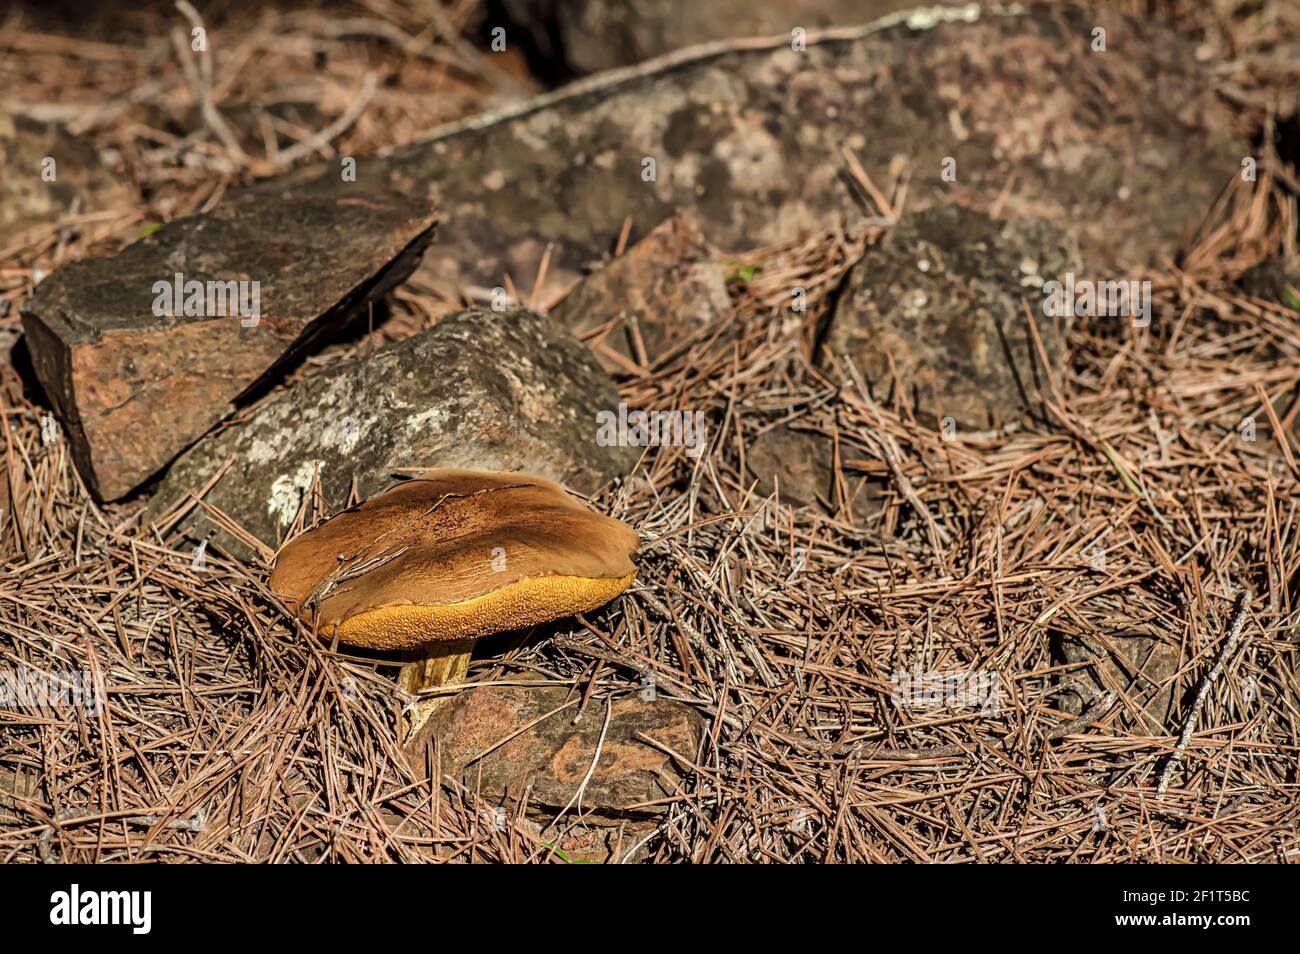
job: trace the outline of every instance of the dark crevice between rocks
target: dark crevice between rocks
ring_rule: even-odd
[[[34,368],[26,334],[21,334],[14,343],[10,355],[11,367],[21,386],[21,394],[24,400],[45,411],[53,412],[54,408],[50,398],[41,384]]]
[[[1030,357],[1029,370],[1033,377],[1032,387],[1027,385],[1010,342],[1008,329],[1002,321],[994,321],[1001,348],[1015,386],[1021,397],[1024,416],[1040,426],[1051,426],[1052,422],[1044,404],[1052,395],[1048,369],[1044,366],[1027,325],[1031,318],[1026,318],[1026,325],[1018,329],[1025,339],[1026,349]],[[988,421],[990,427],[1006,427],[1008,420]],[[1062,360],[1062,367],[1068,365],[1069,355]]]
[[[501,0],[489,0],[479,30],[478,40],[484,49],[491,49],[492,30],[499,27],[506,29],[507,44],[517,44],[523,52],[530,70],[537,79],[547,87],[559,87],[577,78],[580,74],[569,64],[560,32],[556,0],[538,0],[532,3],[518,5],[517,13],[526,13],[526,21],[509,11]]]
[[[357,301],[364,301],[365,291],[359,288],[346,299],[316,319],[302,339],[256,380],[232,400],[233,413],[207,432],[218,429],[230,417],[253,404],[289,380],[302,369],[306,362],[331,347],[357,345],[374,331],[381,329],[391,319],[391,310],[387,297],[374,300],[372,308],[355,306]],[[391,292],[390,288],[378,293],[385,296]],[[348,316],[335,325],[340,314]],[[399,279],[392,287],[399,285],[403,279]],[[205,433],[194,441],[201,440]]]
[[[1252,145],[1257,153],[1266,154],[1271,151],[1276,152],[1278,159],[1285,165],[1295,168],[1300,168],[1300,112],[1279,118],[1273,123],[1272,135],[1270,141],[1267,128],[1263,126],[1257,128],[1252,139]]]
[[[823,366],[826,362],[825,349],[840,302],[850,284],[850,276],[858,263],[859,259],[846,267],[835,284],[828,293],[825,300],[825,310],[814,331],[811,356],[816,365]],[[877,241],[883,240],[883,234]]]
[[[419,234],[406,245],[399,254],[368,280],[356,286],[333,306],[313,320],[296,342],[258,378],[232,400],[232,405],[237,409],[248,406],[300,368],[307,358],[320,352],[326,345],[358,341],[388,320],[391,315],[387,297],[415,271],[432,234],[432,228]],[[367,299],[373,303],[373,309],[366,306]]]
[[[1090,668],[1078,668],[1058,674],[1053,681],[1053,694],[1056,700],[1056,707],[1065,712],[1076,715],[1082,712],[1091,699],[1082,690],[1079,680],[1087,680],[1090,675]],[[1049,629],[1047,634],[1049,659],[1053,668],[1068,666],[1072,661],[1064,650],[1067,637],[1057,629]]]

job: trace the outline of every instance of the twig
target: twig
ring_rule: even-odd
[[[1157,786],[1157,798],[1162,800],[1165,796],[1172,774],[1189,743],[1210,687],[1223,671],[1226,663],[1235,650],[1244,629],[1248,607],[1249,593],[1242,589],[1236,598],[1226,640],[1214,665],[1201,682],[1174,751],[1167,759],[1160,773]]]
[[[278,154],[274,165],[284,169],[313,152],[323,148],[352,125],[364,110],[375,93],[377,82],[374,71],[366,73],[363,83],[362,89],[344,114],[324,129]]]
[[[208,128],[217,135],[227,150],[237,157],[244,157],[244,153],[231,129],[219,112],[212,97],[211,47],[206,53],[206,58],[200,61],[200,66],[195,65],[190,46],[186,43],[183,31],[177,29],[172,31],[172,39],[187,80],[199,102],[201,113]],[[175,6],[190,22],[193,29],[207,31],[199,14],[188,0],[177,0]]]
[[[581,812],[581,798],[598,764],[603,746],[612,716],[612,698],[607,697],[605,716],[592,758],[585,774],[569,802],[555,816],[542,831],[543,835],[556,826],[569,809],[578,804]]]

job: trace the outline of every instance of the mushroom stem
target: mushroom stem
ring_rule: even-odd
[[[430,717],[450,696],[446,695],[419,696],[420,691],[430,688],[461,683],[465,679],[475,639],[431,642],[415,651],[400,671],[397,684],[402,693],[415,697],[414,702],[404,707],[401,714],[402,733],[403,739],[410,739],[420,730]]]

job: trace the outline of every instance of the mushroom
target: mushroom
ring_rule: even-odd
[[[268,586],[317,633],[354,647],[405,654],[397,686],[418,701],[404,711],[404,736],[415,734],[446,696],[421,697],[427,689],[463,682],[476,639],[489,634],[523,628],[598,608],[622,592],[634,579],[637,571],[630,558],[640,542],[636,532],[620,521],[591,511],[557,484],[532,475],[437,468],[396,485],[360,505],[340,513],[288,543],[279,552]]]

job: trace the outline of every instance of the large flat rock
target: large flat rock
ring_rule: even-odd
[[[597,412],[618,406],[615,386],[586,348],[556,324],[531,312],[472,310],[446,317],[433,328],[363,358],[340,362],[296,384],[238,423],[229,425],[198,443],[173,465],[146,511],[147,520],[204,486],[229,461],[232,466],[204,498],[271,547],[284,536],[317,472],[327,503],[342,508],[354,482],[362,500],[391,484],[395,472],[403,468],[442,467],[528,472],[589,492],[611,478],[626,475],[636,458],[636,449],[598,445]],[[202,515],[190,528],[196,536],[214,530]],[[223,534],[217,541],[241,555],[246,552]]]
[[[957,203],[985,211],[999,204],[1004,217],[1035,216],[1077,232],[1087,263],[1108,268],[1146,263],[1170,251],[1250,153],[1248,144],[1234,132],[1234,115],[1215,96],[1210,78],[1183,40],[1161,25],[1066,8],[1040,7],[993,12],[968,5],[885,19],[875,24],[810,35],[806,52],[792,50],[787,37],[749,49],[694,48],[624,71],[600,74],[523,105],[449,126],[386,157],[358,159],[358,183],[341,182],[337,163],[324,164],[258,187],[267,191],[387,189],[440,197],[445,222],[421,269],[428,278],[491,289],[509,272],[517,288],[529,288],[550,242],[547,293],[558,293],[610,252],[627,217],[635,241],[678,208],[694,209],[707,239],[729,252],[760,247],[854,221],[877,210],[850,175],[843,149],[851,150],[880,191],[892,188],[891,165],[898,156],[910,161],[907,210]],[[1092,52],[1092,30],[1107,28],[1106,52]],[[955,160],[955,182],[943,179],[945,157]],[[646,159],[655,159],[655,181],[645,181]]]
[[[175,221],[112,257],[69,263],[40,285],[22,311],[35,371],[63,421],[77,465],[91,490],[103,500],[128,494],[231,412],[238,397],[409,276],[431,237],[435,221],[434,204],[422,199],[357,193],[335,197],[262,198],[224,203],[211,213]],[[201,303],[165,302],[156,283],[176,284],[176,276],[205,285]],[[207,299],[209,282],[243,293],[244,314],[229,300]],[[256,300],[260,316],[249,318]]]

